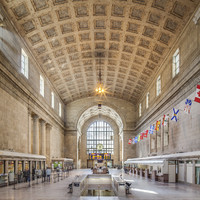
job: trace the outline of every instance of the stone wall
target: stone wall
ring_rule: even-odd
[[[149,84],[149,87],[146,92],[140,100],[142,104],[142,116],[137,118],[136,130],[136,134],[138,134],[146,129],[149,129],[150,124],[155,124],[157,120],[162,120],[164,114],[169,114],[170,118],[169,123],[169,144],[166,146],[162,146],[162,138],[163,130],[160,131],[161,137],[161,147],[156,149],[157,150],[150,151],[150,142],[149,138],[145,139],[141,142],[135,145],[137,150],[137,156],[142,157],[150,155],[163,154],[200,150],[200,135],[199,137],[200,128],[199,124],[200,118],[200,104],[193,102],[191,112],[192,113],[188,115],[183,112],[186,98],[194,100],[196,85],[200,83],[200,40],[199,42],[200,34],[200,27],[199,23],[196,24],[191,20],[178,40],[177,40],[166,59],[161,66],[154,78]],[[180,70],[179,74],[172,78],[172,59],[174,52],[179,48],[180,54]],[[161,84],[162,86],[161,93],[157,98],[156,93],[156,80],[159,75],[161,75]],[[180,109],[178,122],[172,122],[171,119],[173,112],[173,107],[179,109]],[[146,101],[145,96],[148,91],[150,94],[150,102],[148,110],[145,106]],[[156,140],[158,137],[154,136],[150,136]],[[138,117],[138,104],[137,106],[137,115]]]
[[[26,45],[21,37],[16,32],[9,20],[5,19],[6,27],[0,27],[0,106],[0,150],[11,150],[24,153],[34,153],[34,131],[33,116],[37,116],[38,119],[37,124],[38,138],[37,146],[38,154],[44,154],[50,159],[49,157],[63,157],[64,143],[64,104],[43,72],[37,63],[32,54],[26,47]],[[21,48],[23,48],[29,57],[29,75],[28,80],[21,72]],[[40,73],[44,78],[45,83],[44,90],[44,97],[41,96],[39,92],[39,79]],[[55,95],[55,109],[51,109],[51,91],[54,91]],[[58,117],[58,105],[59,101],[62,105],[62,116]],[[47,126],[51,126],[50,132],[51,136],[47,136],[48,133]],[[42,141],[47,141],[48,143],[44,146]],[[41,123],[43,123],[43,128],[41,128]],[[43,137],[43,132],[46,136]]]
[[[98,100],[94,97],[90,97],[82,99],[73,102],[66,105],[66,126],[67,128],[65,138],[65,157],[71,156],[75,159],[75,163],[76,163],[77,157],[77,133],[77,124],[80,117],[83,112],[89,108],[93,106],[98,104]],[[113,109],[118,113],[122,120],[123,124],[123,131],[127,131],[131,133],[133,136],[133,131],[135,124],[135,110],[134,105],[128,102],[121,99],[117,99],[109,97],[107,97],[104,102],[103,100],[102,102],[102,106],[106,105],[107,106]],[[82,168],[87,166],[86,142],[86,129],[82,128],[82,133],[80,145],[81,149],[80,150],[81,154],[79,158],[81,158],[81,164]],[[129,157],[133,155],[133,153],[132,152],[129,156],[129,149],[127,148],[128,142],[127,138],[130,136],[126,136],[125,140],[124,141],[124,145],[127,150],[125,152],[124,156],[125,158]],[[117,164],[116,165],[120,163],[120,152],[115,152],[114,159],[114,164]],[[118,142],[115,142],[116,146],[114,147],[119,151],[120,151],[120,147],[119,136],[118,137]],[[126,132],[125,135],[127,135],[128,134]],[[86,126],[87,122],[85,122]],[[68,152],[68,148],[69,146],[69,150]],[[90,118],[88,121],[91,120]]]

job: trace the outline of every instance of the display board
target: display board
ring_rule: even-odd
[[[109,153],[89,153],[89,159],[94,160],[111,160],[111,154]]]

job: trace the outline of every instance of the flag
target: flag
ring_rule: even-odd
[[[153,134],[154,130],[154,125],[150,125],[150,127],[149,134]]]
[[[143,140],[143,135],[145,134],[141,133],[140,136],[140,140]]]
[[[169,118],[168,114],[167,116],[166,114],[164,121],[164,126],[167,126]]]
[[[138,143],[140,140],[140,133],[138,136]]]
[[[190,114],[191,107],[192,103],[192,100],[188,99],[186,99],[185,103],[184,112],[187,112],[185,113]]]
[[[137,135],[134,139],[134,142],[137,143],[138,142],[138,138]]]
[[[163,118],[162,125],[164,125],[165,118],[166,116],[164,114]]]
[[[135,144],[135,141],[133,137],[132,142],[132,144]]]
[[[129,139],[128,144],[131,144],[132,143],[132,139]]]
[[[143,133],[143,137],[146,137],[147,139],[148,131],[149,130],[145,130],[144,135]]]
[[[196,89],[196,93],[194,101],[200,103],[200,85],[197,85]]]
[[[177,122],[178,118],[177,120],[177,115],[179,111],[179,109],[177,109],[177,110],[173,108],[173,112],[174,112],[172,119],[171,117],[172,122],[173,120]]]
[[[162,122],[158,121],[157,120],[155,130],[159,131],[160,127],[160,123]]]

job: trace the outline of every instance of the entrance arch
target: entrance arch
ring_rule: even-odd
[[[123,143],[123,123],[121,118],[117,112],[113,109],[107,106],[103,105],[100,110],[97,106],[94,106],[89,108],[84,112],[83,112],[78,121],[77,126],[77,155],[77,168],[81,168],[87,167],[86,161],[87,163],[88,156],[86,152],[86,146],[87,138],[86,136],[88,127],[94,122],[97,121],[104,121],[110,124],[113,129],[114,135],[114,156],[113,154],[114,160],[114,164],[117,165],[121,164],[123,160],[123,145],[120,150],[120,143],[124,144]]]

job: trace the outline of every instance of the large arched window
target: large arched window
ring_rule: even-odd
[[[114,137],[113,136],[113,130],[109,124],[107,122],[103,121],[95,121],[95,122],[91,124],[87,131],[87,153],[112,153],[112,154],[114,153],[113,146],[114,143],[113,142]]]

